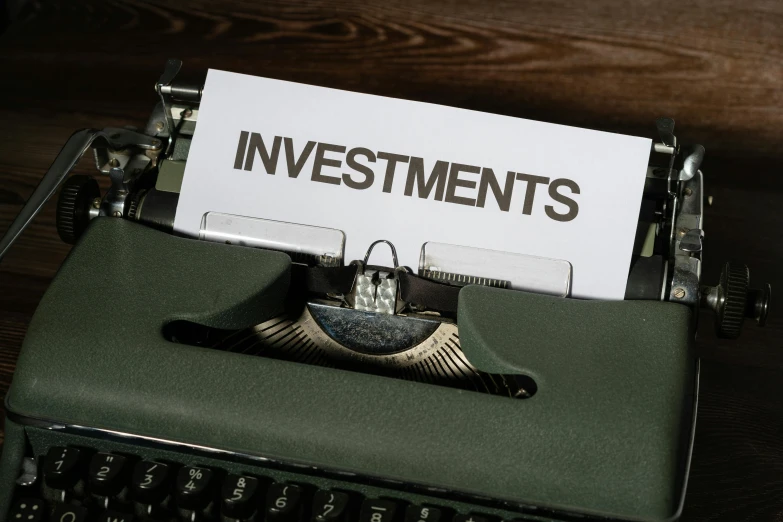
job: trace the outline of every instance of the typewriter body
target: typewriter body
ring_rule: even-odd
[[[708,287],[701,280],[703,180],[700,168],[704,148],[679,146],[671,119],[660,119],[647,177],[625,301],[609,302],[569,299],[570,270],[549,264],[534,281],[529,276],[537,259],[429,245],[416,269],[398,266],[393,245],[373,244],[362,261],[336,257],[329,238],[293,226],[236,237],[217,216],[204,224],[200,239],[178,237],[171,232],[181,182],[198,116],[202,84],[178,81],[179,62],[171,60],[155,87],[160,99],[145,129],[83,130],[72,136],[0,244],[0,257],[59,185],[58,230],[64,240],[76,244],[43,298],[28,331],[6,406],[6,437],[0,469],[0,521],[29,520],[130,522],[134,520],[321,522],[484,522],[504,520],[669,520],[678,518],[683,503],[696,414],[699,365],[692,348],[699,306],[715,309],[718,334],[736,338],[746,317],[765,323],[771,289],[751,290],[747,266],[727,263],[720,283]],[[112,181],[103,195],[92,176],[67,176],[80,157],[92,147],[98,170]]]

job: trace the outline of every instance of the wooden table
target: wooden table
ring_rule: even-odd
[[[781,288],[783,180],[781,175],[783,107],[783,4],[764,0],[676,2],[637,0],[491,2],[486,0],[406,2],[312,0],[304,3],[219,1],[167,2],[118,1],[30,2],[0,37],[0,231],[4,231],[71,132],[81,127],[143,125],[156,100],[152,87],[167,57],[183,58],[187,70],[202,71],[208,67],[604,130],[654,137],[654,119],[663,115],[674,116],[681,141],[706,145],[705,184],[715,203],[706,209],[705,282],[716,282],[723,260],[737,259],[750,265],[754,282]],[[748,328],[737,342],[715,340],[710,316],[702,316],[698,342],[703,361],[698,426],[684,520],[783,520],[783,311],[774,308],[767,329]],[[53,199],[0,265],[0,395],[5,395],[30,316],[69,248],[55,235]],[[77,170],[92,173],[88,157]],[[107,328],[116,319],[107,311]],[[606,241],[611,240],[611,224],[607,224]]]

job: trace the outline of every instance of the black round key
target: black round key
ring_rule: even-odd
[[[313,502],[312,513],[314,522],[340,522],[345,520],[348,509],[349,497],[347,493],[332,491],[318,490],[313,497]]]
[[[230,474],[224,479],[221,495],[223,510],[223,514],[228,517],[240,519],[250,518],[256,510],[256,506],[260,495],[260,488],[258,479],[246,476]]]
[[[393,522],[396,518],[396,513],[398,506],[397,502],[386,499],[365,499],[362,505],[359,518],[359,522]]]
[[[167,464],[150,461],[141,461],[136,464],[133,473],[131,484],[137,501],[145,503],[158,503],[163,501],[166,497],[168,493],[171,470]]]
[[[44,479],[48,486],[55,489],[70,489],[80,480],[80,476],[82,469],[80,460],[83,456],[79,449],[67,447],[51,447],[46,456],[43,469]]]
[[[182,508],[192,510],[197,510],[206,508],[212,499],[213,483],[213,474],[212,470],[206,468],[185,466],[181,468],[177,476],[176,487],[176,493],[178,505]]]
[[[267,496],[266,522],[298,522],[302,509],[302,488],[296,485],[292,485],[275,483],[270,486]]]
[[[58,503],[55,504],[52,514],[49,518],[50,522],[86,522],[88,514],[87,508],[68,504]]]
[[[100,495],[111,496],[116,495],[121,492],[125,484],[125,474],[126,458],[122,456],[108,453],[97,453],[91,458],[88,474],[88,479],[90,486],[90,491]]]
[[[128,513],[113,511],[106,511],[96,516],[92,517],[95,522],[134,522],[134,516]]]
[[[46,519],[46,507],[44,501],[39,499],[20,498],[8,513],[7,520],[15,522],[40,522]]]

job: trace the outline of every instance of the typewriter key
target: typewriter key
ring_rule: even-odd
[[[313,497],[313,507],[312,509],[314,522],[339,522],[345,520],[348,509],[349,497],[346,493],[333,491],[318,490]]]
[[[83,456],[81,451],[75,448],[57,447],[51,447],[48,452],[45,461],[43,473],[46,484],[50,487],[56,489],[70,489],[79,481],[81,472],[81,465],[80,460]]]
[[[440,522],[443,514],[441,509],[427,506],[426,507],[411,505],[406,510],[404,522]]]
[[[267,509],[266,516],[267,522],[295,522],[299,520],[302,510],[302,488],[296,485],[280,484],[274,484],[270,486],[267,496]]]
[[[134,522],[134,516],[130,514],[126,513],[119,512],[113,511],[106,511],[99,516],[95,518],[95,522]]]
[[[227,476],[223,483],[221,495],[222,499],[223,514],[228,517],[240,519],[250,518],[256,510],[256,506],[260,493],[260,488],[258,479],[251,477],[231,474]]]
[[[89,484],[92,492],[101,495],[111,496],[116,495],[123,489],[125,480],[126,457],[105,453],[97,453],[91,459],[89,468],[88,477]]]
[[[88,516],[88,512],[86,508],[68,504],[56,503],[49,521],[54,522],[85,522]]]
[[[171,472],[169,465],[162,463],[150,461],[144,461],[136,463],[132,479],[132,488],[135,494],[136,500],[147,503],[157,503],[163,501],[168,494],[169,486],[169,479]]]
[[[207,507],[211,500],[211,493],[213,489],[213,473],[211,469],[196,467],[182,467],[178,473],[176,485],[177,499],[179,507],[186,509],[195,510],[203,509]]]
[[[360,514],[359,522],[392,522],[396,519],[396,515],[398,504],[392,500],[384,499],[367,499],[363,502]]]
[[[13,507],[8,514],[8,520],[12,521],[29,522],[38,522],[44,520],[45,514],[45,506],[43,501],[38,499],[22,498]],[[60,521],[54,520],[52,522],[58,522]]]

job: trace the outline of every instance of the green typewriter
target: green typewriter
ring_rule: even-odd
[[[293,226],[237,238],[215,218],[197,239],[176,236],[172,227],[202,93],[202,83],[179,80],[180,61],[170,60],[155,87],[159,100],[145,129],[114,128],[78,131],[70,138],[0,244],[0,258],[59,186],[57,226],[62,239],[75,245],[41,302],[30,325],[6,403],[5,440],[0,467],[0,522],[264,521],[273,522],[465,522],[611,520],[664,521],[678,518],[684,501],[697,407],[699,365],[692,346],[699,306],[715,310],[718,334],[735,338],[747,317],[764,325],[771,289],[750,289],[748,268],[728,263],[715,287],[701,283],[704,147],[679,145],[671,118],[656,121],[660,141],[653,143],[625,301],[572,300],[568,267],[553,266],[537,284],[525,284],[526,256],[487,258],[484,253],[431,245],[416,268],[398,266],[392,245],[378,245],[375,260],[391,247],[391,262],[370,265],[371,244],[363,260],[345,260],[333,254],[340,237],[309,236]],[[98,170],[112,181],[103,195],[94,177],[68,174],[90,148]],[[489,273],[470,271],[482,259]]]

